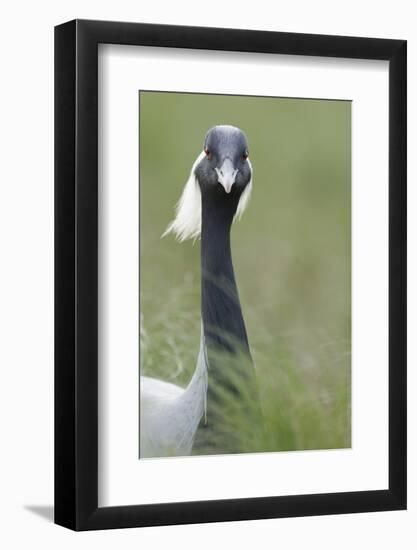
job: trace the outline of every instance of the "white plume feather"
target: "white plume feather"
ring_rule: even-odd
[[[249,182],[245,188],[240,198],[237,209],[234,219],[240,220],[243,214],[246,209],[250,199],[252,190],[253,170],[250,160],[247,157],[247,161],[249,165],[251,173],[251,177]]]
[[[197,179],[195,174],[195,170],[199,163],[205,157],[205,152],[202,151],[192,166],[188,180],[185,185],[183,192],[176,206],[176,214],[175,218],[168,226],[162,236],[163,237],[170,233],[174,233],[180,242],[189,239],[195,239],[199,237],[201,233],[201,193]]]
[[[202,151],[192,166],[189,177],[185,185],[181,196],[176,206],[176,215],[173,221],[171,221],[161,238],[171,233],[175,234],[178,241],[182,242],[188,239],[196,239],[200,237],[201,233],[201,192],[195,172],[196,168],[205,155],[205,151]],[[251,178],[240,198],[234,219],[240,219],[248,204],[252,189],[253,172],[251,162],[248,160],[251,172]]]

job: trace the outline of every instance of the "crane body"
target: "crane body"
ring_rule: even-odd
[[[199,352],[195,371],[187,387],[182,388],[177,385],[148,377],[140,377],[140,458],[190,455],[197,440],[204,447],[204,437],[195,437],[206,423],[211,440],[215,440],[216,429],[220,420],[213,407],[216,398],[211,388],[215,383],[226,384],[227,357],[240,355],[247,358],[244,369],[251,371],[252,364],[247,334],[240,303],[232,262],[230,232],[233,221],[241,216],[247,206],[252,188],[252,167],[248,157],[247,138],[241,130],[233,126],[222,125],[213,127],[206,136],[203,150],[194,163],[176,210],[176,216],[163,235],[174,233],[179,241],[201,238],[201,304],[202,326]],[[235,451],[231,445],[230,449],[224,448],[222,452]]]

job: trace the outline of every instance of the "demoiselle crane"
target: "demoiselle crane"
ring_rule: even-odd
[[[140,457],[154,457],[190,455],[198,431],[216,430],[216,414],[211,412],[211,404],[217,398],[209,392],[214,383],[228,383],[223,376],[226,369],[233,368],[233,362],[228,366],[227,357],[238,356],[246,360],[248,371],[252,368],[247,334],[240,304],[231,255],[230,232],[233,220],[240,218],[247,206],[252,189],[252,167],[248,157],[248,144],[246,136],[239,128],[228,125],[219,125],[210,129],[206,135],[203,150],[194,163],[176,209],[175,219],[169,224],[163,236],[173,233],[179,241],[201,238],[201,315],[202,319],[200,347],[195,371],[187,387],[183,388],[171,383],[143,376],[140,382]],[[226,452],[235,450],[223,448],[218,452]]]

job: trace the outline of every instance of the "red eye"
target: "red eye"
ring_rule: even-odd
[[[210,150],[206,147],[205,149],[204,147],[204,151],[208,159],[211,160],[212,156],[212,154]]]

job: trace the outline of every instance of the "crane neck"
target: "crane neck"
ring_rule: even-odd
[[[232,193],[226,197],[216,194],[212,195],[202,193],[201,260],[202,298],[202,316],[205,339],[208,349],[214,347],[219,350],[244,352],[249,355],[249,347],[246,329],[242,313],[232,261],[230,234],[231,227],[238,203],[239,197]]]
[[[257,416],[251,417],[254,406],[258,401],[257,385],[236,283],[232,260],[230,237],[230,232],[239,197],[228,196],[216,201],[216,196],[206,196],[202,192],[201,265],[203,343],[206,352],[205,356],[208,369],[206,422],[197,432],[192,451],[198,454],[236,453],[245,451],[239,436],[239,431],[233,424],[233,416],[228,415],[230,403],[238,403],[244,399],[243,403],[250,403],[250,407],[245,407],[240,416],[247,426],[257,426]]]

